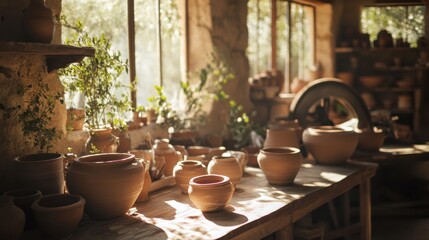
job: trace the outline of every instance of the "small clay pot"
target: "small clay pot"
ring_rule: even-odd
[[[234,191],[234,187],[227,176],[212,174],[208,175],[203,175],[192,178],[189,182],[189,187],[188,192],[190,199],[197,208],[204,212],[210,212],[220,210],[224,208],[228,204],[232,197]]]
[[[35,226],[35,221],[34,217],[32,213],[31,206],[34,201],[42,197],[42,193],[39,190],[35,189],[15,189],[6,192],[2,195],[12,197],[13,199],[14,204],[18,207],[24,212],[25,216],[25,229],[29,229]]]
[[[245,153],[241,151],[233,151],[229,150],[231,151],[227,151],[221,155],[224,157],[232,157],[236,158],[239,163],[240,163],[242,169],[243,175],[245,172],[245,168],[247,164],[248,159],[247,158]]]
[[[181,157],[171,144],[170,145],[168,139],[157,139],[156,141],[155,139],[155,144],[153,147],[153,149],[155,156],[163,156],[165,159],[164,177],[165,176],[172,176],[173,174],[173,169],[174,167],[181,158]]]
[[[297,129],[293,128],[283,128],[279,129],[267,129],[266,140],[265,138],[264,144],[264,148],[281,147],[294,147],[299,148],[299,142],[300,138],[298,136]]]
[[[284,147],[280,148],[265,148],[261,150],[257,157],[258,163],[261,169],[264,173],[267,180],[270,184],[277,185],[285,185],[292,184],[302,164],[303,158],[299,149],[290,147]]]
[[[0,239],[8,239],[15,240],[19,239],[23,231],[25,223],[25,217],[24,213],[21,209],[14,205],[12,197],[8,196],[0,196]]]
[[[253,167],[259,167],[257,160],[257,156],[259,153],[260,149],[259,147],[249,146],[247,147],[243,147],[242,150],[244,152],[247,159],[247,165]]]
[[[207,174],[207,170],[205,166],[199,161],[191,160],[186,160],[184,161],[179,161],[176,165],[173,170],[173,175],[175,178],[177,184],[183,193],[186,194],[188,193],[189,181],[192,178],[201,175],[205,175]]]
[[[227,176],[229,177],[231,182],[236,186],[238,184],[242,177],[243,173],[241,164],[239,162],[235,157],[231,156],[223,157],[225,156],[217,156],[212,158],[212,159],[209,163],[207,169],[209,174],[217,174]]]
[[[202,146],[189,146],[187,149],[189,155],[191,156],[204,155],[208,155],[210,154],[211,148],[210,147]]]
[[[112,129],[108,128],[104,129],[99,129],[91,130],[90,135],[85,144],[85,149],[87,154],[96,153],[113,153],[117,152],[117,150],[119,143],[119,138],[112,134]]]
[[[131,137],[130,133],[128,129],[115,129],[113,132],[113,134],[117,137],[119,142],[118,141],[117,151],[115,152],[122,153],[127,153],[131,148]]]
[[[50,194],[42,197],[34,202],[33,201],[32,208],[33,212],[38,225],[46,236],[56,239],[62,239],[70,236],[77,227],[83,215],[84,210],[85,200],[80,195],[66,194]]]
[[[364,151],[371,152],[375,152],[379,151],[379,149],[383,144],[385,139],[385,135],[383,131],[381,130],[361,129],[357,129],[355,130],[358,134],[358,144],[357,149]]]

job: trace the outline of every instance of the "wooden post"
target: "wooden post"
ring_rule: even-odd
[[[271,3],[271,9],[272,7],[271,16],[271,68],[273,73],[275,73],[277,68],[276,58],[277,38],[276,23],[277,19],[277,15],[276,0],[272,0]]]
[[[130,83],[133,84],[136,78],[136,73],[135,46],[135,31],[134,10],[134,0],[128,0],[128,31],[129,53],[129,71]],[[131,106],[135,111],[137,104],[136,89],[132,87],[131,92]]]
[[[371,204],[370,185],[370,181],[369,179],[364,181],[359,185],[360,187],[360,214],[361,234],[361,239],[364,240],[371,240]]]

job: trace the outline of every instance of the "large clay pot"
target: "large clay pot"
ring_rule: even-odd
[[[35,201],[31,206],[37,223],[44,234],[50,238],[57,239],[63,239],[69,237],[77,227],[83,215],[85,202],[85,199],[78,195],[68,194],[49,194],[51,195],[46,195]]]
[[[4,195],[7,196],[12,197],[13,199],[14,204],[18,207],[24,212],[25,216],[25,229],[29,229],[35,226],[35,222],[33,214],[31,208],[31,204],[36,200],[42,197],[42,193],[39,190],[35,189],[15,189],[5,192]]]
[[[258,163],[261,169],[264,173],[267,180],[270,184],[277,185],[283,185],[292,184],[302,164],[303,158],[299,149],[290,147],[284,147],[280,148],[265,148],[261,150],[257,157]]]
[[[299,148],[299,139],[296,130],[292,128],[284,128],[280,129],[267,129],[266,140],[265,138],[264,144],[264,148],[281,147],[294,147]]]
[[[24,213],[21,209],[14,205],[12,197],[6,196],[0,196],[0,239],[11,239],[9,240],[19,239],[23,231],[25,223],[25,217]]]
[[[207,174],[207,170],[205,166],[199,161],[190,160],[186,160],[184,161],[179,161],[176,165],[173,170],[173,175],[175,178],[177,184],[183,193],[186,194],[188,193],[189,181],[192,178],[201,175],[205,175]]]
[[[66,177],[69,193],[81,195],[86,201],[85,212],[91,217],[97,219],[110,219],[116,217],[123,216],[135,202],[141,191],[143,186],[144,172],[144,166],[136,160],[133,154],[119,153],[106,153],[102,154],[97,154],[82,156],[69,164],[68,172]]]
[[[181,157],[174,148],[169,142],[167,139],[157,139],[156,141],[155,139],[155,144],[153,147],[154,154],[157,156],[163,156],[165,159],[164,177],[165,176],[172,176],[173,174],[173,169],[174,167],[180,159]]]
[[[85,144],[86,153],[88,154],[95,153],[113,153],[117,152],[117,150],[119,143],[119,138],[112,134],[112,129],[108,128],[106,129],[99,129],[91,130],[90,135]]]
[[[55,28],[54,21],[53,12],[48,8],[44,4],[44,0],[31,0],[30,4],[23,10],[22,21],[23,30],[27,40],[31,42],[46,43],[52,43],[54,28]]]
[[[358,134],[358,144],[357,149],[363,151],[371,152],[375,152],[379,151],[379,149],[383,144],[385,139],[385,135],[383,131],[378,129],[374,130],[366,129],[355,129]]]
[[[32,188],[40,190],[44,194],[63,193],[64,189],[64,178],[63,155],[56,153],[37,153],[35,154],[30,154],[17,157],[14,162],[15,164],[15,173],[17,180],[18,188]]]
[[[345,163],[348,158],[353,154],[357,146],[358,142],[358,134],[351,128],[342,128],[330,126],[320,126],[318,127],[309,127],[304,131],[303,136],[303,141],[307,149],[313,156],[318,163],[325,164],[338,164]]]
[[[209,174],[215,174],[224,175],[229,177],[231,182],[236,186],[239,182],[241,179],[243,174],[242,167],[238,160],[235,157],[231,156],[227,157],[221,156],[216,156],[212,158],[212,159],[209,163],[207,169]]]
[[[193,178],[189,181],[189,187],[188,192],[190,199],[197,208],[204,212],[208,212],[220,210],[224,208],[228,204],[232,197],[234,191],[234,187],[227,176],[213,174],[209,175],[205,175],[197,176]]]

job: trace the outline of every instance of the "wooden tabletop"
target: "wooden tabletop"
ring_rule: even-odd
[[[335,197],[366,181],[376,173],[374,168],[351,165],[337,166],[324,166],[305,163],[300,170],[294,184],[289,186],[273,186],[268,183],[260,169],[248,167],[246,173],[237,187],[230,204],[222,211],[210,213],[203,213],[194,206],[187,195],[181,194],[180,190],[175,186],[163,189],[153,193],[147,202],[137,203],[127,216],[105,221],[95,221],[85,216],[71,238],[73,239],[210,239],[260,239],[289,225]]]

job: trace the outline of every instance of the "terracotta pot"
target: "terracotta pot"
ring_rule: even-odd
[[[359,77],[359,81],[362,86],[369,88],[374,88],[378,87],[383,84],[384,80],[385,80],[384,76],[368,75],[370,76],[363,76]]]
[[[192,160],[186,160],[184,161],[179,161],[174,168],[173,172],[173,176],[174,176],[177,184],[183,193],[186,194],[188,193],[189,181],[191,178],[202,175],[206,175],[207,174],[207,170],[206,168],[201,162]]]
[[[248,159],[246,158],[246,154],[244,152],[240,151],[226,151],[226,152],[221,155],[221,156],[226,157],[234,157],[239,162],[242,169],[243,174],[244,174]]]
[[[189,146],[194,145],[198,134],[197,132],[189,129],[183,129],[185,130],[176,131],[170,134],[170,143],[173,145],[182,145],[186,147]]]
[[[112,129],[108,128],[109,129],[99,129],[91,130],[90,135],[85,144],[86,153],[88,154],[95,153],[112,153],[116,152],[119,144],[119,140],[118,137],[117,137],[112,134]]]
[[[6,196],[0,196],[0,239],[9,239],[13,240],[15,239],[19,239],[23,231],[25,223],[25,217],[24,213],[21,209],[14,205],[12,197]]]
[[[183,145],[175,145],[173,146],[175,150],[181,153],[183,159],[187,158],[185,157],[188,156],[188,153],[185,146]]]
[[[211,148],[210,147],[202,146],[189,146],[187,149],[189,155],[192,156],[205,155],[209,155],[211,150]]]
[[[345,71],[341,72],[338,72],[337,74],[337,78],[341,80],[344,83],[350,86],[354,85],[353,84],[354,77],[354,73],[351,71]]]
[[[248,147],[243,147],[242,150],[244,152],[247,159],[247,165],[254,167],[259,167],[257,160],[257,155],[259,154],[260,148],[258,147],[250,146],[246,146]]]
[[[56,153],[37,153],[35,154],[30,154],[17,157],[14,162],[15,164],[15,173],[17,180],[18,188],[32,188],[40,190],[44,194],[63,193],[64,189],[64,170],[63,155]]]
[[[13,189],[15,190],[11,190],[4,193],[4,196],[8,196],[13,198],[13,200],[14,204],[18,207],[24,212],[25,216],[25,229],[29,229],[34,227],[35,225],[35,220],[33,214],[32,215],[31,205],[34,201],[42,197],[42,193],[39,190],[35,189]]]
[[[297,132],[297,130],[292,128],[285,128],[283,129],[267,129],[266,140],[265,138],[264,144],[264,148],[273,147],[294,147],[299,148],[299,140]]]
[[[180,159],[181,157],[174,148],[169,142],[167,139],[156,139],[153,148],[154,154],[157,156],[163,156],[165,159],[164,177],[165,176],[172,176],[174,167]]]
[[[190,199],[197,208],[204,212],[208,212],[220,210],[224,208],[228,204],[232,197],[234,191],[234,187],[227,176],[219,175],[211,174],[213,175],[203,175],[192,178],[189,182],[189,187],[188,192]]]
[[[85,110],[83,109],[67,109],[67,118],[66,127],[69,131],[70,129],[74,131],[78,130],[82,130],[84,125],[85,119]]]
[[[119,130],[121,129],[115,129],[113,133],[114,135],[118,137],[119,142],[117,147],[117,151],[115,152],[122,153],[127,153],[131,148],[131,136],[129,130],[127,129]]]
[[[144,166],[135,159],[134,155],[123,153],[106,153],[102,154],[96,154],[84,156],[77,159],[70,164],[66,178],[69,192],[73,194],[80,194],[86,201],[85,212],[91,217],[95,219],[110,219],[116,217],[123,216],[135,202],[141,191],[143,186],[144,172]]]
[[[143,186],[138,197],[136,201],[138,202],[142,202],[148,200],[149,198],[149,193],[152,182],[150,172],[150,168],[151,162],[152,161],[148,160],[140,159],[142,160],[138,160],[144,165],[144,173]]]
[[[358,142],[358,134],[354,132],[352,128],[342,128],[330,126],[321,126],[317,127],[310,127],[305,130],[303,134],[303,141],[307,149],[313,156],[318,163],[325,164],[338,164],[345,163],[348,158],[353,154],[357,146]]]
[[[50,238],[59,239],[63,239],[70,236],[77,227],[83,215],[85,202],[85,199],[78,195],[68,194],[50,194],[42,197],[34,202],[33,201],[32,208],[33,212],[38,225],[44,234]]]
[[[299,149],[290,147],[285,147],[281,148],[265,148],[261,150],[257,157],[258,163],[260,167],[264,173],[267,180],[270,184],[277,185],[283,185],[292,184],[302,164],[303,158]]]
[[[269,123],[268,129],[275,130],[290,130],[295,132],[297,137],[299,143],[302,139],[302,128],[299,124],[297,119],[292,119],[280,118],[276,118],[275,120]]]
[[[355,130],[358,134],[358,144],[357,149],[361,150],[362,151],[375,152],[379,151],[379,149],[383,144],[385,139],[385,135],[383,131],[381,130],[360,129]]]
[[[219,146],[221,147],[211,147],[209,153],[207,154],[207,158],[210,159],[211,159],[216,156],[221,156],[226,152],[226,148],[223,146]]]
[[[26,37],[27,41],[33,42],[44,43],[51,43],[53,38],[54,28],[55,28],[54,21],[53,12],[48,8],[44,4],[44,0],[31,0],[30,4],[23,10],[22,21],[23,30]]]
[[[236,186],[239,182],[241,179],[243,174],[242,167],[238,160],[234,157],[230,156],[230,157],[217,156],[212,158],[212,159],[209,163],[207,169],[209,174],[216,174],[223,175],[229,177],[231,182]]]

